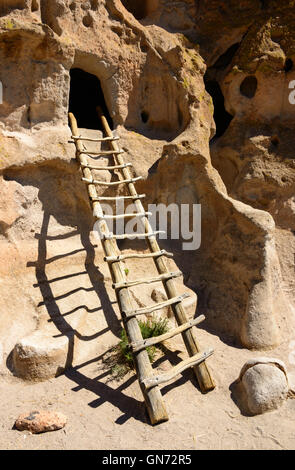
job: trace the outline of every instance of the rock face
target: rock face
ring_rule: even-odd
[[[28,431],[34,434],[37,434],[51,431],[55,431],[64,428],[67,422],[67,419],[65,415],[59,412],[54,412],[43,410],[38,411],[34,411],[20,415],[15,423],[15,427],[20,431]]]
[[[210,328],[238,344],[257,349],[271,348],[289,335],[293,325],[295,226],[294,201],[295,165],[292,145],[295,107],[289,100],[289,83],[295,79],[294,28],[295,17],[293,3],[255,0],[235,1],[184,0],[173,4],[167,0],[124,1],[116,0],[11,0],[0,7],[0,79],[3,91],[3,102],[0,106],[0,306],[0,339],[6,357],[14,348],[14,369],[20,374],[28,354],[21,345],[23,338],[65,338],[65,343],[49,349],[48,357],[59,349],[59,367],[85,360],[92,348],[105,347],[120,328],[108,290],[109,275],[103,265],[100,245],[89,236],[93,223],[86,192],[74,162],[75,154],[67,119],[68,110],[77,110],[78,121],[89,128],[80,132],[93,136],[100,132],[95,112],[96,104],[104,109],[120,137],[127,161],[133,162],[135,174],[145,176],[137,190],[146,193],[148,203],[201,205],[202,216],[201,241],[199,249],[180,251],[182,242],[166,241],[167,249],[174,251],[178,267],[183,270],[186,285],[198,294],[198,314],[205,314]],[[53,358],[51,373],[56,374],[56,362]],[[105,171],[102,179],[109,181],[110,173]],[[94,342],[101,331],[107,335]],[[95,310],[103,310],[104,315],[95,315]],[[84,115],[92,117],[88,126]]]
[[[288,379],[285,366],[280,360],[269,358],[258,358],[248,361],[242,368],[239,379],[240,383],[241,402],[246,412],[255,415],[259,414],[279,408],[286,399],[289,390]]]

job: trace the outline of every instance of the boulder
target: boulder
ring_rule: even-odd
[[[278,359],[270,358],[258,358],[250,360],[242,367],[239,378],[240,402],[241,406],[246,413],[253,415],[261,414],[279,408],[287,398],[289,389],[288,377],[284,363]]]
[[[24,338],[16,344],[13,353],[13,363],[14,373],[21,378],[28,380],[45,380],[59,375],[64,371],[68,361],[68,355],[70,348],[69,339],[65,336],[58,338],[53,338],[44,334],[40,331],[35,331],[34,333]]]

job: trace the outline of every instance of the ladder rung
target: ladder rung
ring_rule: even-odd
[[[96,139],[90,138],[79,136],[72,136],[70,137],[74,140],[80,140],[94,142],[107,142],[118,141],[119,139],[119,137],[113,137],[95,138]]]
[[[142,175],[138,177],[126,180],[122,180],[113,182],[108,182],[100,181],[93,179],[82,177],[82,181],[83,181],[90,184],[95,184],[105,186],[114,186],[127,183],[132,183],[143,179]]]
[[[97,216],[96,218],[100,220],[117,220],[132,217],[141,217],[150,216],[153,214],[150,212],[144,212],[142,213],[131,213],[115,215],[109,215]]]
[[[210,349],[202,353],[199,353],[181,362],[169,371],[152,377],[147,378],[141,381],[141,383],[145,388],[147,390],[155,386],[157,386],[169,381],[182,372],[189,368],[199,364],[204,361],[214,353],[213,349]]]
[[[132,163],[126,163],[121,165],[109,166],[97,166],[86,163],[88,164],[86,164],[80,163],[81,167],[86,168],[88,168],[94,170],[106,170],[110,171],[111,170],[122,169],[133,166],[132,165]]]
[[[148,253],[138,254],[134,253],[123,255],[113,256],[109,256],[104,258],[104,261],[112,263],[112,262],[121,261],[126,259],[139,258],[153,258],[161,256],[171,257],[172,259],[174,253],[170,253],[165,250],[161,250],[153,253]]]
[[[95,152],[83,150],[84,151],[78,151],[79,154],[93,155],[100,156],[109,156],[116,155],[124,153],[124,151],[122,150],[114,151],[116,150],[106,151],[97,151]]]
[[[131,240],[139,238],[146,238],[158,235],[158,234],[167,233],[164,231],[153,231],[155,232],[150,232],[139,234],[129,234],[115,235],[111,233],[109,235],[105,235],[104,234],[103,239],[108,240],[114,239],[115,240],[120,240],[129,239]]]
[[[106,197],[105,196],[99,197],[91,197],[91,200],[94,201],[110,201],[125,200],[129,199],[130,200],[142,199],[146,197],[145,193],[140,195],[130,196],[124,196]]]
[[[177,328],[171,331],[156,337],[148,338],[142,341],[135,343],[131,343],[130,345],[133,351],[134,352],[138,352],[146,348],[157,344],[167,340],[199,324],[206,319],[204,315],[200,315],[199,317],[181,325]]]
[[[148,314],[161,309],[180,302],[186,298],[190,297],[189,293],[185,293],[167,300],[166,301],[155,304],[149,307],[145,307],[138,309],[132,311],[122,312],[122,315],[124,312],[127,318],[131,317],[144,314]]]
[[[180,271],[176,271],[178,272],[173,272],[162,274],[156,277],[153,277],[144,279],[140,279],[132,281],[127,281],[120,283],[115,283],[111,286],[115,289],[118,289],[126,287],[129,287],[141,284],[148,284],[161,281],[164,281],[182,276],[182,272]]]

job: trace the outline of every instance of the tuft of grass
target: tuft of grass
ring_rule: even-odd
[[[164,334],[168,331],[168,319],[158,319],[154,318],[151,320],[142,320],[138,321],[139,326],[143,337],[143,339],[154,337]],[[120,362],[125,363],[129,368],[133,368],[134,366],[132,353],[129,345],[127,335],[124,329],[121,332],[121,340],[119,344],[119,348],[120,352],[121,360]],[[150,361],[153,362],[155,358],[156,354],[157,346],[152,346],[146,348]]]
[[[168,319],[166,318],[161,319],[153,318],[152,320],[140,321],[139,322],[138,321],[143,338],[144,339],[145,339],[158,336],[168,332]]]

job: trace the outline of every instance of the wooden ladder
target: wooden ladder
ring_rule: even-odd
[[[93,215],[97,220],[106,261],[109,267],[124,326],[132,352],[139,382],[152,424],[168,420],[168,416],[159,385],[169,381],[188,368],[192,367],[197,378],[201,391],[206,392],[214,389],[215,385],[205,360],[213,353],[212,349],[202,352],[193,334],[193,327],[197,325],[204,319],[203,315],[189,322],[182,302],[189,294],[178,295],[173,279],[182,275],[180,271],[170,272],[167,267],[165,258],[174,256],[160,248],[156,239],[157,232],[153,231],[141,201],[145,195],[138,195],[133,183],[142,177],[133,178],[129,169],[132,164],[125,162],[118,144],[119,138],[114,136],[105,117],[99,112],[100,117],[104,131],[106,137],[94,139],[80,136],[78,131],[77,122],[73,114],[69,113],[72,136],[76,146],[76,155],[83,175],[82,179],[87,185],[88,193],[93,209]],[[183,340],[190,357],[184,360],[167,372],[155,376],[146,348],[159,343],[178,334],[182,335]],[[111,218],[115,219],[128,217],[139,217],[144,229],[142,234],[135,235],[145,239],[150,251],[150,254],[120,254],[116,240],[127,238],[128,235],[115,235],[110,232],[106,221]],[[171,305],[178,327],[162,335],[144,340],[136,316],[143,314],[147,314],[163,308]],[[168,300],[149,307],[134,309],[129,287],[137,285],[152,283],[162,281]],[[127,278],[122,261],[131,258],[149,258],[153,260],[160,276],[130,281]],[[131,214],[108,216],[103,213],[101,202],[114,201],[120,199],[132,201],[136,212]],[[128,192],[128,196],[106,197],[97,196],[96,185],[112,186],[124,184]],[[108,183],[99,181],[93,177],[92,170],[118,170],[122,178],[117,181]],[[87,152],[81,142],[109,142],[110,150],[106,151]],[[114,161],[114,166],[96,166],[90,156],[111,156]]]

